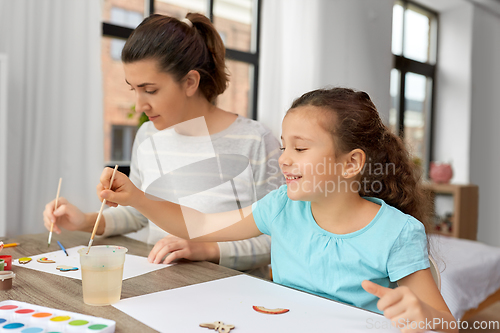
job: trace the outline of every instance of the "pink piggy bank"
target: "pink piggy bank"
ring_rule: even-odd
[[[431,180],[437,183],[449,183],[452,177],[453,177],[453,173],[452,168],[450,164],[444,163],[431,162],[430,165],[430,176]]]

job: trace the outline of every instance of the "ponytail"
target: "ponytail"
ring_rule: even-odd
[[[127,63],[148,59],[153,59],[158,61],[159,70],[170,74],[179,83],[190,70],[197,70],[200,75],[199,89],[208,101],[213,103],[218,95],[222,94],[227,87],[228,79],[225,63],[225,48],[219,35],[208,18],[200,14],[188,13],[185,19],[181,21],[172,17],[154,14],[145,19],[132,33],[128,39],[122,51],[122,62]],[[186,18],[190,23],[186,22]]]
[[[185,17],[190,20],[196,30],[202,38],[210,53],[214,64],[212,79],[210,85],[208,82],[204,82],[202,90],[206,90],[208,94],[215,96],[222,94],[226,90],[229,80],[226,72],[225,59],[225,48],[219,33],[216,30],[208,18],[200,14],[188,13]],[[211,74],[207,72],[207,76]]]
[[[402,140],[391,132],[382,122],[374,105],[367,93],[345,88],[333,88],[316,90],[305,94],[294,101],[289,112],[300,106],[312,105],[322,108],[325,121],[319,122],[332,136],[337,151],[341,154],[346,153],[358,148],[364,151],[366,155],[366,162],[362,172],[358,175],[361,186],[359,193],[362,196],[368,196],[380,198],[390,205],[420,220],[429,232],[431,205],[430,197],[423,189],[421,179],[421,170],[412,160]]]
[[[431,203],[429,195],[423,188],[421,179],[422,173],[421,168],[416,165],[409,154],[402,140],[391,132],[386,128],[382,135],[381,141],[379,146],[375,148],[373,152],[367,153],[368,160],[364,168],[361,176],[366,185],[360,191],[360,196],[375,196],[383,200],[388,204],[397,208],[407,214],[411,215],[422,222],[428,232],[430,223]],[[377,166],[384,166],[383,172],[377,172]],[[374,193],[374,189],[381,190]],[[375,185],[380,183],[380,187]]]

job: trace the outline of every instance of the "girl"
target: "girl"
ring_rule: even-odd
[[[209,20],[203,15],[190,13],[182,20],[160,15],[153,15],[147,18],[133,31],[121,52],[126,81],[135,93],[137,112],[146,114],[150,120],[139,129],[133,145],[130,179],[139,188],[145,190],[155,179],[179,167],[179,163],[186,165],[206,158],[198,142],[208,136],[212,148],[215,154],[242,154],[251,161],[250,179],[257,186],[241,192],[239,197],[260,198],[278,186],[279,169],[278,165],[279,143],[266,128],[257,122],[220,109],[215,104],[216,98],[225,91],[228,83],[228,76],[225,71],[225,48],[219,35]],[[245,270],[262,268],[260,275],[268,271],[267,266],[270,262],[270,237],[265,235],[237,242],[191,242],[171,236],[148,221],[146,217],[132,207],[120,207],[105,210],[99,225],[98,235],[109,236],[130,233],[149,226],[148,243],[156,244],[149,255],[149,262],[159,263],[170,253],[163,262],[168,263],[175,259],[208,260],[234,269]],[[98,213],[83,213],[64,198],[60,198],[58,210],[54,211],[54,201],[47,204],[44,213],[44,220],[47,230],[54,223],[54,231],[60,234],[60,227],[72,230],[92,231]],[[209,213],[231,209],[232,189],[226,189],[216,195],[201,197],[191,207]],[[154,142],[158,159],[150,159],[151,142]],[[203,131],[190,132],[186,125],[194,123]]]
[[[416,332],[435,329],[451,332],[446,324],[454,320],[430,274],[425,227],[430,204],[419,183],[419,176],[401,140],[392,134],[383,124],[374,105],[366,93],[340,88],[308,92],[295,101],[282,123],[282,154],[278,162],[287,184],[240,212],[245,217],[225,229],[202,236],[199,240],[233,240],[256,236],[262,233],[272,235],[272,257],[273,277],[275,282],[377,312],[381,312],[404,332]],[[112,169],[107,168],[103,172],[97,191],[101,200],[106,199],[113,205],[132,205],[161,227],[176,235],[187,238],[189,235],[183,222],[195,218],[202,224],[213,220],[231,219],[232,212],[217,214],[203,214],[172,203],[149,200],[122,175],[116,175],[112,189],[108,190]]]

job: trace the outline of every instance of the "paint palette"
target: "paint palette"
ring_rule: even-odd
[[[116,323],[112,320],[71,312],[50,308],[12,300],[9,300],[0,302],[0,332],[39,333],[73,332],[78,333],[110,333],[115,332]]]

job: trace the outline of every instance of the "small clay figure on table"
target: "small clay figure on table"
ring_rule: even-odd
[[[215,321],[217,322],[201,324],[198,326],[216,330],[217,331],[220,333],[229,333],[231,329],[232,329],[236,326],[232,325],[225,325],[223,322],[219,321]]]

